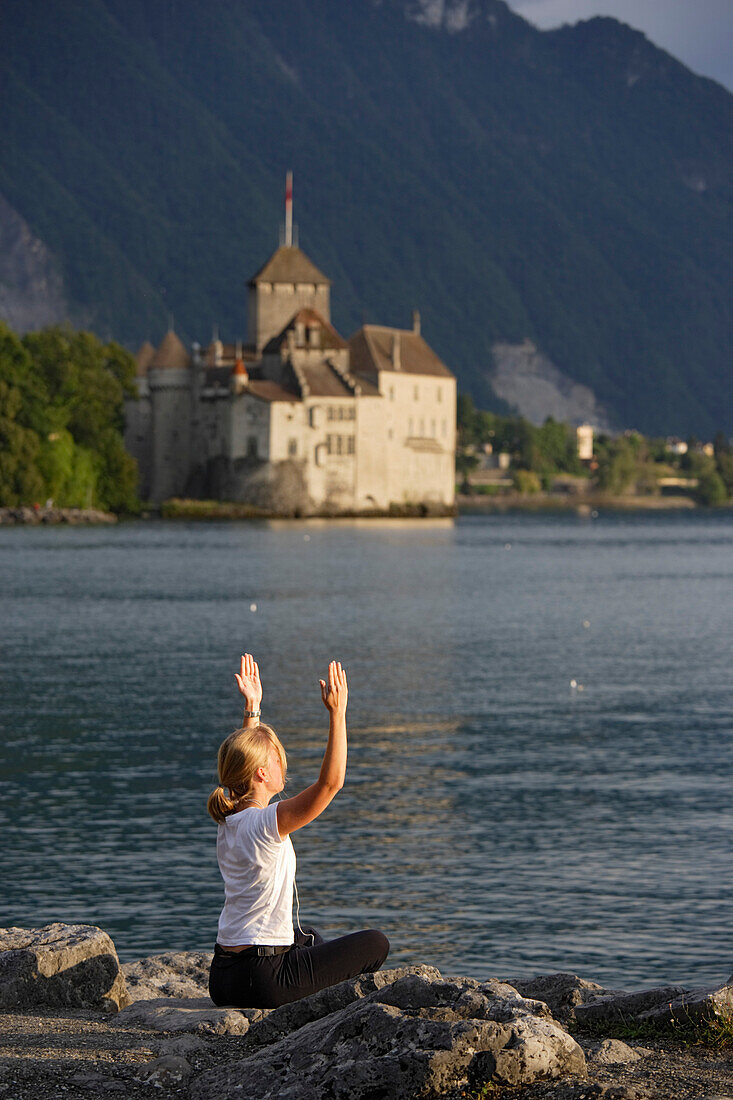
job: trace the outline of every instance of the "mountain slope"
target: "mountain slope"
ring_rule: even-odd
[[[182,336],[206,341],[215,321],[229,337],[243,336],[245,281],[275,247],[285,168],[295,169],[295,208],[302,246],[333,280],[333,321],[347,334],[365,319],[406,325],[413,305],[421,307],[425,335],[480,403],[491,402],[492,346],[531,339],[568,378],[589,386],[617,423],[652,432],[733,430],[730,364],[733,357],[730,141],[733,97],[721,87],[694,75],[633,30],[607,18],[541,33],[496,0],[429,7],[407,0],[216,0],[205,6],[190,0],[5,0],[3,23],[11,47],[2,58],[0,191],[55,256],[69,302],[102,333],[133,343],[160,336],[171,312]]]

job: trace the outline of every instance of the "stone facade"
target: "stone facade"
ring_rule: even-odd
[[[448,509],[453,505],[456,404],[456,379],[424,341],[417,313],[409,330],[366,325],[345,341],[330,322],[330,282],[298,247],[283,246],[250,281],[248,288],[249,345],[225,345],[216,338],[206,349],[195,343],[189,352],[171,330],[156,349],[145,343],[138,353],[138,400],[127,402],[125,445],[139,463],[142,497],[156,504],[175,495],[246,502],[286,514],[334,513],[386,509],[419,504]]]

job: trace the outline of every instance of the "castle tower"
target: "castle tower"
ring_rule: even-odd
[[[250,343],[259,355],[270,339],[279,334],[297,311],[304,307],[314,309],[330,323],[330,281],[293,242],[292,199],[292,174],[288,173],[286,188],[284,242],[248,283],[248,333]]]
[[[192,389],[191,359],[183,343],[173,331],[169,330],[156,351],[148,367],[147,376],[150,396],[152,448],[150,478],[150,500],[156,502],[184,494],[190,471],[191,449]]]

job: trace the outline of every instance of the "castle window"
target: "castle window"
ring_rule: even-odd
[[[389,388],[389,397],[390,401],[394,401],[395,397],[395,393],[394,388],[395,387],[391,386]]]
[[[432,418],[431,423],[431,436],[434,437],[436,436],[436,420]]]
[[[409,436],[413,436],[414,423],[413,418],[410,418],[409,421],[409,433],[408,431]]]
[[[443,419],[442,422],[441,426],[443,438],[447,435],[447,423],[445,419]]]
[[[355,454],[355,440],[354,436],[348,436],[347,439],[347,450],[349,454]]]
[[[414,399],[418,401],[419,395],[419,390],[418,385],[414,386]]]
[[[308,340],[310,348],[316,348],[320,347],[320,326],[316,325],[310,325],[308,331]]]
[[[442,389],[439,385],[437,388],[437,400],[439,403],[442,402]]]
[[[327,420],[332,421],[335,417],[335,412],[334,407],[328,406],[327,411]]]
[[[343,436],[339,435],[335,437],[336,441],[336,451],[337,455],[341,455],[343,452]]]
[[[256,436],[249,436],[247,440],[247,456],[250,457],[256,458],[258,454],[258,442]]]
[[[420,436],[423,437],[425,436],[425,421],[421,417],[420,422]]]
[[[297,457],[297,438],[290,438],[288,441],[288,457]]]

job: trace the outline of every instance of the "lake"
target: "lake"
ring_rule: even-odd
[[[302,918],[330,936],[374,925],[390,936],[393,963],[429,962],[450,973],[514,978],[565,969],[621,989],[672,981],[695,986],[727,978],[731,970],[733,719],[731,612],[733,608],[733,515],[728,513],[597,514],[466,515],[454,521],[198,523],[134,522],[111,528],[0,528],[1,925],[37,926],[55,920],[98,923],[111,934],[123,960],[166,950],[212,949],[223,893],[205,801],[216,780],[217,745],[241,720],[234,674],[245,648],[257,655],[264,682],[263,718],[278,729],[289,755],[289,792],[315,779],[329,726],[317,683],[332,656],[343,661],[349,675],[349,766],[345,788],[321,819],[295,835]]]

